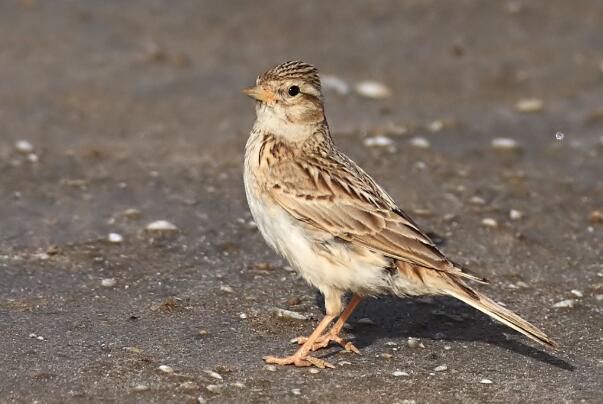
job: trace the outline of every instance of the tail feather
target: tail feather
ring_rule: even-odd
[[[544,345],[554,348],[558,348],[558,344],[543,332],[530,323],[509,310],[501,306],[492,300],[469,287],[455,274],[438,271],[431,269],[415,266],[407,263],[398,262],[398,269],[405,279],[416,284],[422,284],[426,293],[443,294],[448,295],[456,298],[475,308],[533,340]]]
[[[462,285],[462,288],[458,287],[445,291],[450,295],[460,300],[515,330],[523,334],[529,338],[537,342],[555,349],[558,349],[558,344],[539,329],[513,312],[501,306],[487,297],[475,291],[471,295],[464,290],[468,286]]]

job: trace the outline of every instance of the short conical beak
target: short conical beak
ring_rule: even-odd
[[[266,91],[263,87],[259,86],[255,86],[253,87],[249,87],[242,90],[246,95],[259,101],[266,102],[273,100],[273,96],[270,92]]]

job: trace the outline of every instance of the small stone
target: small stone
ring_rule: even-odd
[[[265,364],[264,369],[271,372],[275,372],[277,371],[277,367],[274,365],[266,365]]]
[[[484,378],[480,380],[480,383],[485,384],[492,384],[493,382],[492,380],[485,378]]]
[[[142,384],[138,384],[132,387],[132,391],[136,392],[140,392],[149,390],[149,386]]]
[[[594,210],[596,211],[592,211],[590,215],[590,221],[594,223],[603,223],[603,212],[602,212],[598,210]]]
[[[440,372],[448,370],[448,369],[447,365],[440,365],[436,367],[432,370],[435,372]]]
[[[278,317],[282,317],[287,318],[298,320],[308,320],[308,317],[300,313],[284,309],[279,308],[275,308],[274,311]]]
[[[352,363],[348,361],[340,361],[339,364],[341,366],[351,365]]]
[[[109,233],[107,239],[110,243],[116,243],[116,244],[124,242],[123,241],[123,236],[117,233]]]
[[[196,383],[192,381],[185,381],[179,385],[180,388],[188,390],[195,390],[199,388],[199,385]]]
[[[528,288],[529,286],[526,282],[520,281],[518,281],[514,284],[519,288]]]
[[[492,218],[484,218],[483,220],[482,218],[481,224],[487,227],[495,228],[498,227],[498,224],[496,220]]]
[[[596,296],[595,294],[595,299],[598,301],[603,301],[603,294],[597,294]]]
[[[287,298],[287,305],[291,306],[295,306],[300,304],[301,303],[301,299],[298,297],[294,296]]]
[[[222,285],[220,288],[221,291],[228,293],[234,293],[234,291],[232,287],[228,285]]]
[[[364,139],[364,145],[368,147],[383,147],[390,146],[394,144],[393,140],[387,137],[382,135],[377,135],[379,136],[368,137]]]
[[[211,384],[206,386],[206,389],[211,392],[215,394],[219,394],[223,391],[224,387],[224,385],[222,384]]]
[[[453,348],[449,345],[445,345],[444,348],[444,350],[450,350]]]
[[[34,149],[33,145],[29,142],[25,140],[19,140],[17,141],[16,141],[14,146],[17,151],[21,153],[27,154],[32,152]]]
[[[381,353],[380,356],[381,358],[386,359],[390,359],[394,356],[392,354],[388,353]]]
[[[584,295],[585,294],[581,291],[576,289],[572,289],[571,292],[573,295],[579,298],[582,298]]]
[[[106,278],[101,280],[101,286],[108,288],[113,287],[116,285],[116,279],[114,278]]]
[[[300,389],[296,388],[295,388],[291,390],[291,393],[294,395],[300,395],[302,394]]]
[[[430,132],[437,132],[441,131],[444,127],[444,122],[443,122],[440,120],[435,120],[431,122],[430,122],[427,127]]]
[[[356,324],[369,325],[371,326],[375,324],[370,318],[364,317],[366,318],[362,318],[358,320],[357,320]]]
[[[174,369],[171,367],[167,365],[161,365],[157,368],[161,371],[169,374],[174,372]]]
[[[558,302],[552,305],[552,308],[571,308],[575,307],[576,301],[575,299],[567,299]]]
[[[197,400],[198,404],[206,404],[207,402],[207,401],[203,396],[199,395],[197,398]]]
[[[375,99],[381,99],[389,97],[391,94],[389,88],[382,83],[375,81],[370,80],[361,82],[356,85],[355,89],[358,94],[366,98]]]
[[[392,373],[392,375],[395,377],[405,377],[409,376],[408,372],[397,370]]]
[[[240,319],[247,319],[247,317],[248,317],[246,313],[240,313],[239,316]]]
[[[418,339],[413,337],[409,337],[407,341],[407,346],[410,348],[415,349],[420,347],[421,343]]]
[[[44,341],[46,339],[42,336],[37,336],[36,339],[40,341]]]
[[[209,331],[205,329],[201,329],[200,331],[199,329],[198,335],[201,336],[205,336],[209,335]]]
[[[482,198],[478,196],[472,196],[469,201],[473,204],[476,205],[485,205],[486,203],[486,201]]]
[[[39,160],[39,158],[37,154],[33,153],[29,153],[27,156],[28,161],[32,163],[37,163]]]
[[[528,113],[542,111],[544,104],[542,100],[537,98],[527,98],[519,100],[516,104],[516,108],[519,112],[523,112]]]
[[[246,387],[247,386],[243,383],[239,381],[238,381],[236,382],[235,382],[231,384],[232,386],[237,388],[241,388],[241,389]]]
[[[223,380],[223,377],[218,373],[214,371],[210,370],[205,370],[204,372],[211,377],[216,379],[219,380]]]
[[[517,142],[514,139],[510,138],[498,137],[500,138],[496,138],[491,141],[491,147],[495,149],[504,150],[508,150],[517,149],[519,146]]]
[[[159,232],[164,231],[175,231],[179,229],[173,224],[168,221],[164,220],[159,220],[150,223],[146,226],[146,230],[151,231],[155,231]]]
[[[321,75],[321,82],[323,89],[327,90],[331,90],[341,95],[346,95],[350,93],[350,86],[342,79],[338,77],[331,75]]]
[[[321,371],[319,369],[315,368],[310,368],[309,371],[311,374],[317,374]]]
[[[430,148],[430,143],[426,138],[418,136],[411,138],[409,142],[412,146],[425,149]]]
[[[512,220],[519,220],[523,217],[523,213],[520,211],[515,209],[511,209],[509,213],[509,218]]]
[[[140,217],[141,216],[141,212],[138,209],[130,208],[125,210],[120,214],[123,216],[127,218],[128,219],[135,219]]]

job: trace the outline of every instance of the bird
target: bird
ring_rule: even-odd
[[[244,186],[249,209],[256,224],[267,244],[279,253],[310,284],[317,288],[324,297],[326,314],[309,336],[296,338],[301,347],[290,356],[264,356],[264,361],[269,364],[333,368],[332,364],[312,353],[333,343],[340,344],[344,349],[360,354],[358,349],[339,335],[343,326],[363,298],[390,295],[406,298],[433,295],[451,296],[477,309],[535,341],[551,348],[558,348],[557,343],[529,322],[477,291],[468,282],[487,283],[488,281],[448,258],[408,214],[404,212],[374,179],[336,147],[326,120],[320,77],[317,68],[303,61],[288,61],[272,68],[257,77],[255,86],[243,89],[244,93],[255,100],[256,118],[246,143],[244,162]],[[343,300],[350,293],[352,297],[346,308]]]

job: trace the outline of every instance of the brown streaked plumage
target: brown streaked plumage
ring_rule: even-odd
[[[321,290],[325,296],[326,316],[310,337],[297,339],[303,345],[295,354],[284,358],[266,357],[268,363],[324,366],[332,366],[325,361],[311,356],[310,351],[326,346],[332,341],[339,343],[347,349],[358,352],[354,346],[342,340],[338,335],[344,323],[363,296],[390,294],[401,296],[446,295],[455,297],[478,309],[538,342],[555,348],[556,343],[531,324],[469,287],[464,280],[488,282],[448,259],[416,224],[371,177],[334,146],[325,118],[318,72],[312,65],[297,61],[282,64],[259,76],[255,86],[244,91],[257,100],[256,107],[257,118],[246,146],[244,179],[249,206],[260,231],[268,243],[288,260],[306,280]],[[342,315],[342,295],[350,290],[356,296]],[[339,314],[339,319],[329,332],[322,334]]]

